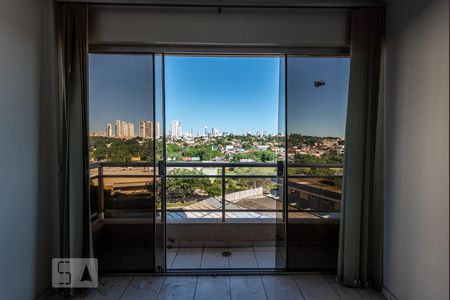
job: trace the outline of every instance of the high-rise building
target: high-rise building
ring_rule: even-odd
[[[154,130],[152,121],[148,121],[142,120],[139,123],[139,136],[144,139],[149,139],[153,137],[153,130]],[[157,136],[159,133],[160,132],[156,132]],[[156,124],[159,125],[158,121]],[[157,129],[158,131],[158,128]]]
[[[115,135],[117,138],[121,138],[123,133],[122,132],[122,121],[118,120],[116,120],[115,123]]]
[[[146,135],[145,136],[146,139],[151,139],[153,137],[153,133],[154,129],[153,126],[153,122],[151,121],[146,121],[145,126],[146,129],[145,130]]]
[[[171,135],[172,139],[176,139],[181,138],[182,134],[181,123],[180,121],[175,121],[175,120],[171,122]]]
[[[116,120],[115,123],[115,137],[118,138],[132,138],[135,136],[134,131],[134,123],[129,123],[124,121],[118,120]]]
[[[109,138],[113,136],[113,133],[112,126],[109,122],[106,126],[106,137],[110,137]]]
[[[139,137],[144,138],[145,138],[146,133],[145,122],[147,121],[141,120],[139,123]]]
[[[148,139],[152,134],[152,126],[151,121],[149,121],[141,120],[139,123],[139,136],[144,139]]]
[[[134,131],[134,123],[126,123],[127,130],[127,134],[126,137],[129,138],[133,138],[135,136]]]
[[[155,122],[156,125],[155,130],[155,134],[156,138],[160,138],[161,136],[161,131],[160,122]]]
[[[122,136],[120,137],[127,138],[129,136],[128,125],[128,123],[123,121],[121,124],[121,128]]]
[[[219,136],[219,129],[217,128],[212,128],[211,130],[211,134],[214,138],[215,137]]]

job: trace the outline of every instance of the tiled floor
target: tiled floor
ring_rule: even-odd
[[[99,288],[89,290],[84,295],[79,295],[77,299],[131,299],[155,299],[159,300],[174,299],[178,300],[187,299],[210,300],[235,299],[252,300],[267,299],[271,300],[306,299],[324,300],[343,299],[384,299],[381,295],[373,291],[347,288],[336,284],[331,276],[325,275],[259,275],[247,276],[242,275],[238,276],[153,276],[106,277],[100,278]]]
[[[176,248],[168,249],[167,254],[167,265],[168,269],[231,269],[275,268],[276,259],[281,262],[285,260],[279,251],[276,251],[275,247],[247,247],[245,248]],[[222,255],[226,250],[232,254],[227,257]]]

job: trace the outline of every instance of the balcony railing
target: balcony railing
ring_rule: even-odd
[[[168,162],[158,164],[156,168],[156,177],[158,182],[158,188],[154,190],[153,173],[154,164],[139,162],[99,162],[90,164],[91,185],[96,186],[96,196],[99,201],[91,201],[92,219],[104,219],[105,213],[126,212],[153,212],[152,208],[147,206],[135,208],[125,207],[105,207],[105,188],[107,184],[111,194],[115,190],[132,195],[136,198],[152,198],[155,190],[157,190],[158,212],[165,211],[176,216],[190,214],[204,219],[206,215],[220,218],[223,222],[232,215],[244,215],[248,217],[269,216],[275,217],[278,212],[282,217],[282,205],[278,195],[279,188],[283,182],[282,176],[285,174],[282,163],[264,163],[248,162],[244,163],[224,162]],[[317,218],[321,218],[340,211],[340,184],[342,177],[342,164],[318,163],[301,164],[297,163],[288,163],[287,176],[288,209],[290,213],[307,213]],[[165,192],[170,185],[186,179],[198,180],[207,179],[220,181],[220,195],[212,195],[204,194],[202,200],[195,201],[175,207],[165,207],[172,204],[176,197]],[[253,189],[231,193],[227,193],[233,180],[266,180],[266,185],[269,181],[275,188],[268,192],[269,188],[255,185]],[[257,199],[270,200],[270,205],[259,205],[258,200],[250,205],[240,204],[246,200],[246,195],[253,193],[264,196]],[[318,169],[325,170],[336,170],[325,174],[316,174]],[[197,171],[186,174],[178,170],[184,170]],[[244,173],[236,171],[245,169],[249,172]],[[149,203],[154,204],[150,201],[140,203]],[[165,218],[161,213],[160,218]],[[260,171],[266,168],[266,172]],[[250,170],[256,170],[253,174]]]

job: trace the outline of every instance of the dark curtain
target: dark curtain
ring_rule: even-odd
[[[383,62],[384,20],[384,8],[363,8],[352,11],[350,80],[346,132],[346,142],[344,166],[343,201],[340,230],[340,238],[337,279],[345,285],[357,287],[366,287],[371,286],[380,290],[382,283],[383,214],[383,107],[384,103],[383,90]]]
[[[92,256],[92,251],[90,225],[89,178],[88,128],[87,59],[88,50],[87,33],[87,4],[55,4],[56,28],[56,38],[58,58],[59,102],[59,141],[60,200],[59,204],[60,224],[60,256],[64,258],[87,258]]]

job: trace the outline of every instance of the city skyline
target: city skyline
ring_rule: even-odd
[[[112,123],[108,123],[104,126],[106,130],[100,131],[90,131],[89,136],[102,136],[116,138],[116,137],[123,138],[132,138],[136,137],[147,138],[151,138],[153,131],[153,122],[148,120],[141,120],[138,124],[138,134],[135,134],[134,123],[120,120],[116,120],[113,127]],[[239,133],[223,131],[219,128],[212,127],[204,126],[203,131],[197,131],[196,133],[191,130],[189,131],[183,131],[182,126],[182,122],[177,120],[172,120],[169,127],[170,129],[166,130],[166,138],[185,138],[204,137],[206,136],[211,137],[230,136],[228,135],[243,136],[247,135],[260,136],[273,136],[279,134],[277,133],[262,131],[248,131],[244,133]],[[155,134],[157,138],[162,137],[162,130],[160,122],[156,121]],[[316,136],[323,138],[338,138],[343,139],[343,137],[330,135],[326,136]],[[299,134],[305,136],[315,136],[313,135],[305,134],[301,132],[290,132],[287,134]],[[119,129],[119,122],[124,126],[127,133],[123,133],[125,129]],[[177,124],[174,127],[173,123]],[[130,125],[132,129],[130,132]],[[177,132],[174,134],[171,132]]]
[[[161,137],[161,127],[160,122],[155,122],[156,126],[153,129],[153,121],[147,120],[140,120],[137,127],[135,127],[136,124],[118,119],[113,122],[108,122],[104,127],[105,131],[90,131],[90,136],[102,136],[116,138],[129,138],[140,137],[146,139],[153,137],[153,131],[155,130],[156,137]],[[138,133],[136,134],[135,128],[138,128]]]
[[[113,122],[109,122],[104,126],[104,130],[91,130],[90,135],[94,136],[117,137],[128,137],[130,138],[135,137],[150,138],[153,131],[153,121],[147,120],[140,120],[137,125],[133,122],[129,122],[118,119]],[[250,134],[257,135],[272,135],[276,134],[275,132],[259,131],[254,132],[250,131],[241,134],[234,132],[223,131],[219,128],[215,127],[204,126],[201,130],[193,131],[193,129],[187,131],[183,131],[182,121],[172,120],[166,131],[166,136],[174,138],[210,136],[214,137],[231,134],[236,135],[246,135]],[[155,136],[160,138],[162,131],[160,122],[156,121]],[[138,128],[139,130],[137,135],[134,128]]]
[[[213,128],[225,132],[236,134],[263,132],[274,134],[278,132],[278,116],[280,112],[279,101],[284,94],[280,87],[283,81],[279,57],[195,57],[165,55],[165,68],[166,134],[170,133],[172,120],[180,120],[183,131],[194,136],[204,133],[205,126],[209,132]],[[288,103],[289,132],[301,132],[306,135],[343,137],[345,132],[346,107],[348,84],[348,70],[349,58],[288,58],[290,82],[297,81],[293,84],[288,84],[290,99]],[[153,95],[153,70],[151,55],[106,55],[90,54],[89,94],[90,102],[90,132],[105,132],[105,124],[117,119],[127,120],[138,128],[139,121],[152,119],[153,114],[151,102]],[[316,79],[325,79],[326,84],[317,89],[312,83]],[[160,70],[160,64],[155,64],[157,74]],[[161,119],[161,112],[157,110],[157,119]]]

